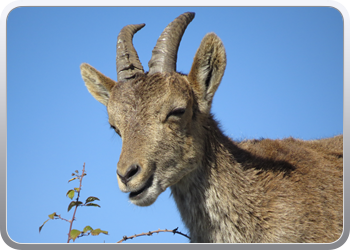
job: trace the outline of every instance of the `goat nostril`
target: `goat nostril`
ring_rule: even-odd
[[[121,181],[126,185],[130,180],[140,172],[141,168],[140,166],[136,164],[132,164],[127,170],[125,174],[126,175],[121,175],[118,170],[117,172],[118,176],[119,176]]]
[[[127,171],[125,177],[127,180],[128,181],[129,181],[140,171],[140,167],[138,165],[134,164],[130,166]]]

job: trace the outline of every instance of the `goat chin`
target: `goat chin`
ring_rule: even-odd
[[[133,193],[130,193],[129,195],[129,199],[132,204],[139,206],[149,206],[153,204],[161,193],[163,192],[157,184],[153,181],[151,186],[148,187],[143,190],[141,191],[143,192],[136,194],[138,195],[133,195]]]

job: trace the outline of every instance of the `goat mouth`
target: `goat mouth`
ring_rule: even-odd
[[[145,185],[140,189],[139,190],[134,192],[130,192],[129,197],[129,199],[137,200],[138,199],[142,199],[145,195],[146,192],[148,188],[152,186],[153,180],[153,174],[147,181]]]

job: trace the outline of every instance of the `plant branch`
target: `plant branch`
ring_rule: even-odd
[[[61,215],[57,215],[58,218],[55,218],[58,219],[59,218],[60,219],[66,221],[70,223],[70,221],[66,219],[61,217]]]
[[[192,239],[189,236],[177,230],[178,228],[178,227],[172,230],[166,230],[168,229],[163,230],[159,229],[155,231],[150,231],[147,233],[136,234],[132,236],[126,237],[128,236],[125,236],[119,241],[116,243],[121,243],[126,240],[136,238],[134,237],[145,236],[145,235],[150,236],[154,234],[154,233],[165,232],[171,232],[175,234],[179,234],[188,238],[188,239]]]
[[[83,165],[83,168],[81,176],[79,178],[80,183],[79,186],[79,190],[78,192],[76,201],[78,202],[79,200],[82,183],[82,180],[84,176],[85,168],[85,162]],[[69,243],[69,242],[71,238],[70,239],[70,234],[72,229],[73,221],[75,220],[75,216],[77,209],[78,205],[76,205],[75,208],[72,219],[70,222],[70,226],[68,234],[68,238],[67,243]]]

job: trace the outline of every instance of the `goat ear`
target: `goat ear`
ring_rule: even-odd
[[[220,83],[225,70],[226,64],[226,56],[225,49],[222,42],[218,36],[213,33],[208,33],[203,39],[195,55],[191,70],[188,76],[188,78],[198,98],[199,106],[200,110],[203,112],[209,113],[213,97]]]
[[[106,106],[107,106],[108,100],[110,96],[110,93],[113,87],[116,83],[115,81],[107,77],[88,64],[84,63],[80,65],[81,73],[81,74],[87,88],[94,98]]]

